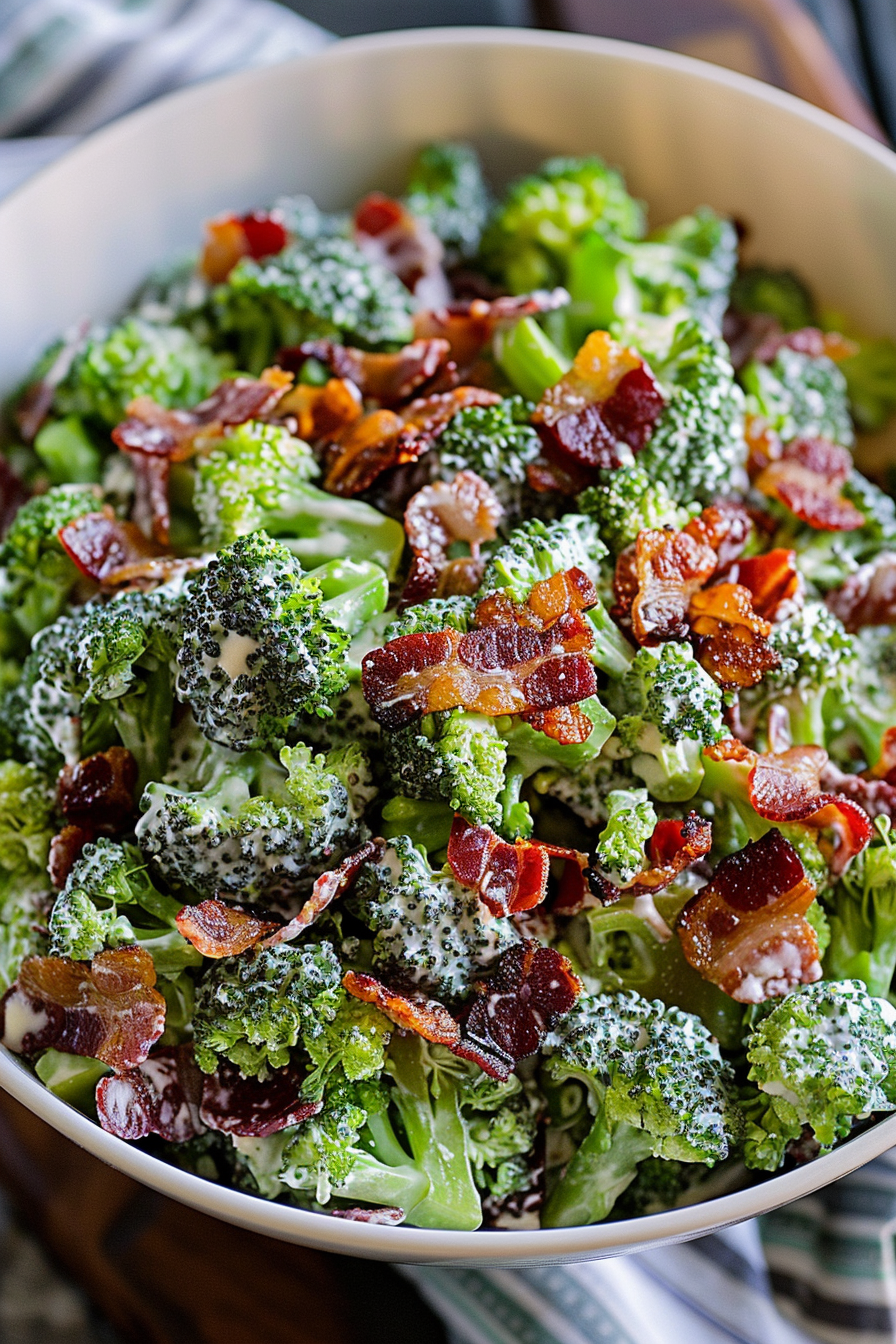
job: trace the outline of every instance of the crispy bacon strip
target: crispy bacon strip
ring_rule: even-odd
[[[472,471],[462,471],[450,482],[438,481],[419,490],[409,501],[404,515],[405,531],[415,560],[402,599],[402,606],[410,605],[436,595],[448,595],[446,589],[457,592],[464,587],[469,594],[476,592],[481,584],[482,564],[478,562],[482,543],[495,539],[503,509],[491,486]],[[465,558],[449,559],[449,548],[456,542],[466,543],[470,549],[470,562],[465,564]]]
[[[164,556],[164,549],[146,536],[136,524],[118,519],[110,507],[106,506],[101,510],[86,513],[60,529],[58,536],[62,547],[84,575],[98,583],[114,586],[114,578],[120,571]]]
[[[364,1002],[372,1004],[394,1023],[403,1029],[412,1031],[429,1041],[451,1048],[460,1041],[460,1028],[455,1020],[443,1005],[434,1000],[421,1001],[410,998],[390,989],[371,975],[350,971],[343,976],[342,984],[348,994]]]
[[[750,590],[742,585],[731,583],[720,583],[691,595],[688,615],[696,656],[706,671],[726,690],[757,685],[768,671],[780,666],[780,656],[768,642],[772,626],[754,611]]]
[[[753,610],[759,617],[772,622],[778,622],[790,616],[803,605],[804,587],[796,562],[796,552],[785,548],[777,548],[764,553],[736,561],[724,576],[728,582],[746,588],[751,596]]]
[[[264,1079],[243,1076],[238,1067],[226,1060],[221,1060],[215,1073],[203,1077],[200,1117],[205,1126],[218,1132],[239,1136],[266,1137],[303,1122],[322,1110],[322,1102],[303,1100],[300,1095],[305,1078],[304,1071],[293,1065],[268,1072]]]
[[[97,1058],[119,1071],[140,1065],[164,1030],[166,1005],[163,996],[155,989],[156,975],[151,955],[136,945],[99,953],[90,964],[57,957],[28,957],[22,963],[17,980],[0,1001],[0,1033],[4,1045],[13,1052],[29,1056],[50,1047],[69,1053]]]
[[[502,839],[487,825],[472,825],[457,813],[453,822],[447,850],[448,863],[456,880],[463,885],[475,889],[488,909],[496,916],[508,916],[537,906],[546,899],[549,870],[549,856],[545,847],[525,840],[510,843]]]
[[[820,784],[838,795],[844,795],[860,807],[873,820],[879,816],[885,816],[896,822],[896,778],[891,757],[882,752],[882,758],[876,767],[861,774],[849,774],[828,762],[822,770]],[[894,728],[887,733],[895,733]]]
[[[79,761],[75,766],[63,766],[57,785],[60,807],[67,821],[96,833],[114,834],[121,831],[133,820],[136,809],[134,795],[138,774],[137,763],[131,752],[121,746],[114,746]]]
[[[411,214],[400,202],[381,193],[375,191],[360,201],[354,213],[354,238],[363,253],[371,259],[380,262],[397,275],[404,285],[422,301],[431,305],[446,303],[450,297],[450,290],[441,265],[444,255],[443,245],[426,221]]]
[[[200,1117],[202,1076],[195,1064],[191,1044],[158,1049],[138,1066],[100,1079],[96,1089],[97,1115],[102,1128],[127,1141],[135,1141],[155,1133],[168,1142],[183,1143],[204,1133],[206,1128]]]
[[[753,483],[761,493],[782,503],[799,518],[817,530],[834,531],[854,530],[864,524],[865,518],[859,509],[840,492],[852,468],[852,457],[849,451],[823,438],[799,438],[784,446],[778,459],[773,461],[761,471]]]
[[[308,358],[314,358],[331,370],[337,380],[348,380],[366,397],[377,401],[384,406],[394,407],[403,404],[421,387],[432,380],[448,361],[451,346],[445,338],[419,339],[392,353],[372,352],[344,346],[325,340],[310,341],[281,351],[277,361],[285,368],[297,374]]]
[[[692,811],[682,820],[665,819],[658,821],[648,846],[649,864],[623,892],[628,896],[637,896],[649,893],[654,894],[664,889],[682,872],[709,852],[712,842],[712,824]]]
[[[548,1031],[571,1009],[582,989],[569,961],[553,948],[545,947],[531,939],[511,948],[500,957],[488,979],[474,985],[476,997],[465,1021],[461,1043],[452,1047],[453,1053],[476,1062],[490,1076],[501,1079],[507,1078],[520,1060],[537,1053]]]
[[[569,303],[569,295],[563,288],[550,291],[537,291],[529,295],[501,296],[490,301],[480,297],[451,303],[432,309],[419,310],[414,316],[415,339],[446,339],[449,344],[451,358],[462,373],[469,369],[499,329],[513,325],[524,317],[552,311]]]
[[[758,1003],[787,993],[798,985],[822,978],[816,933],[804,916],[815,897],[815,890],[795,849],[777,830],[773,830],[720,862],[711,881],[684,907],[677,929],[685,957],[698,972],[740,1003]]]
[[[615,585],[618,601],[632,590],[632,581],[636,585],[630,607],[632,630],[640,646],[655,645],[666,640],[687,638],[690,629],[688,615],[691,600],[716,570],[718,561],[715,549],[687,533],[664,529],[644,529],[637,536],[633,557],[627,557],[625,552],[618,558]]]
[[[352,888],[359,873],[366,863],[380,861],[387,843],[379,837],[367,841],[350,853],[333,869],[320,875],[314,882],[311,895],[297,915],[290,921],[264,940],[264,946],[272,946],[280,942],[289,941],[314,923],[318,917],[333,901],[342,897]]]
[[[831,611],[842,621],[847,630],[853,633],[869,625],[896,625],[896,552],[884,551],[872,561],[862,566],[839,587],[827,594],[826,602]]]
[[[688,535],[698,542],[711,548],[716,554],[717,571],[734,562],[741,554],[753,531],[753,520],[743,505],[732,501],[721,501],[704,508],[699,516],[690,520],[683,530]]]
[[[74,865],[81,856],[84,846],[97,838],[93,829],[75,825],[65,825],[59,833],[53,836],[50,845],[48,864],[48,872],[53,886],[58,890],[62,889]]]
[[[208,899],[195,906],[184,906],[176,917],[177,929],[203,956],[218,959],[241,953],[281,927],[280,921],[260,919],[242,907],[229,906],[217,899]]]
[[[548,455],[563,466],[590,469],[618,467],[623,462],[621,449],[624,444],[637,453],[649,439],[666,402],[655,379],[639,353],[614,341],[606,331],[592,331],[577,354],[569,372],[543,395],[533,416]]]
[[[200,274],[211,284],[217,284],[225,281],[236,264],[245,256],[258,260],[279,253],[287,244],[289,236],[281,213],[276,211],[256,211],[240,216],[229,214],[222,215],[206,222],[204,243],[199,265]]]
[[[355,383],[345,378],[330,378],[323,387],[299,383],[286,393],[278,404],[277,412],[289,425],[292,418],[295,422],[294,431],[297,437],[312,443],[336,437],[360,419],[363,413],[362,395]]]
[[[823,332],[812,326],[788,332],[778,331],[768,333],[752,354],[756,362],[771,363],[782,348],[788,348],[815,358],[826,357],[837,362],[856,354],[859,348],[856,343],[836,332]]]

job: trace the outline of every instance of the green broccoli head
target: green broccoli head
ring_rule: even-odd
[[[18,754],[35,764],[40,771],[55,776],[64,763],[73,765],[85,755],[109,745],[109,740],[91,741],[81,717],[81,697],[69,688],[71,673],[71,651],[77,637],[78,623],[76,618],[64,615],[38,633],[23,666],[21,678],[8,694],[4,708],[12,724]]]
[[[0,545],[0,653],[24,654],[35,635],[60,616],[79,581],[79,571],[63,549],[58,536],[60,529],[79,517],[100,507],[99,492],[90,486],[56,486],[27,501],[19,510]]]
[[[889,338],[867,338],[849,331],[848,335],[858,343],[858,351],[837,363],[845,379],[851,415],[860,431],[874,432],[884,427],[896,408],[896,344]]]
[[[801,279],[791,270],[773,270],[758,265],[740,270],[731,288],[731,306],[742,314],[768,314],[776,318],[785,331],[796,330],[815,324],[815,305],[811,294]]]
[[[368,835],[361,816],[372,795],[368,762],[359,746],[352,744],[317,757],[304,745],[283,749],[280,756],[286,771],[261,752],[214,752],[203,761],[197,788],[183,788],[171,783],[150,782],[141,799],[142,815],[135,830],[139,844],[167,885],[176,890],[192,890],[206,897],[222,893],[239,900],[286,898],[304,889],[319,874],[336,863]]]
[[[607,823],[600,835],[597,850],[597,862],[602,871],[617,885],[627,884],[635,878],[645,865],[645,847],[657,824],[657,815],[645,789],[630,790],[613,790],[606,795]]]
[[[474,890],[457,884],[447,869],[435,872],[407,835],[393,837],[381,860],[362,868],[349,903],[352,910],[374,933],[374,965],[441,1000],[456,1002],[467,993],[474,978],[518,937],[510,921],[492,918]]]
[[[408,634],[436,632],[451,628],[464,634],[471,626],[476,604],[472,598],[461,596],[445,598],[432,598],[419,604],[405,608],[385,629],[383,637],[384,643]]]
[[[479,1071],[474,1075],[464,1077],[461,1082],[461,1114],[466,1124],[470,1157],[474,1178],[485,1200],[498,1206],[510,1196],[531,1189],[533,1184],[532,1156],[538,1133],[538,1116],[531,1097],[523,1088],[518,1076],[513,1074],[504,1082],[497,1082]]]
[[[506,398],[492,406],[471,406],[460,411],[450,422],[438,440],[438,454],[442,478],[452,480],[461,470],[471,470],[491,483],[508,517],[517,518],[522,513],[527,487],[527,466],[541,454],[541,441],[531,422],[531,407],[519,396]]]
[[[606,702],[617,718],[616,733],[619,755],[630,758],[632,771],[643,779],[652,795],[662,801],[682,801],[694,796],[702,777],[701,750],[724,737],[722,714],[722,694],[720,688],[698,663],[688,643],[669,641],[656,648],[640,648],[624,678],[611,686]]]
[[[264,1074],[265,1070],[285,1067],[290,1061],[291,1051],[321,1039],[346,996],[341,986],[342,969],[338,958],[328,941],[302,946],[281,943],[269,948],[257,946],[237,956],[215,961],[197,985],[193,1024],[195,1056],[202,1071],[213,1073],[222,1057],[237,1065],[245,1076]]]
[[[774,1171],[783,1161],[787,1143],[800,1137],[804,1125],[810,1126],[823,1151],[848,1135],[855,1118],[868,1112],[896,1110],[896,1035],[893,1031],[896,1015],[888,1001],[871,997],[860,980],[815,982],[787,996],[759,1021],[747,1039],[746,1052],[750,1067],[748,1078],[759,1089],[760,1097],[753,1097],[746,1111],[745,1159],[747,1166]]]
[[[557,799],[574,812],[590,829],[607,824],[610,814],[608,802],[609,795],[616,790],[626,792],[639,788],[640,782],[632,773],[630,758],[618,759],[607,751],[590,758],[571,771],[544,768],[535,776],[534,785],[536,791]]]
[[[500,827],[502,819],[500,796],[504,787],[507,750],[493,720],[460,709],[426,716],[420,721],[383,738],[384,767],[395,792],[410,798],[446,802],[452,811],[462,813],[470,822]]]
[[[328,338],[365,348],[402,344],[412,339],[412,297],[395,275],[382,264],[366,257],[351,239],[333,236],[324,236],[309,241],[296,240],[275,256],[260,261],[244,258],[232,271],[226,283],[216,288],[212,297],[214,318],[221,338],[235,349],[240,366],[255,374],[272,361],[279,349],[316,338]]]
[[[513,183],[493,213],[482,238],[481,257],[488,271],[513,294],[563,283],[574,246],[598,222],[625,238],[640,237],[644,228],[643,206],[628,194],[621,175],[595,156],[583,158],[554,158],[545,162],[539,171]]]
[[[55,791],[52,781],[44,777],[34,765],[8,760],[0,763],[0,901],[5,902],[8,897],[16,898],[18,891],[34,887],[49,887],[46,872],[50,841],[55,831]]]
[[[301,712],[329,715],[328,700],[347,685],[344,667],[349,638],[326,609],[320,579],[305,572],[286,547],[261,532],[240,538],[222,551],[193,584],[183,611],[183,639],[178,654],[177,696],[189,704],[200,727],[211,739],[236,750],[280,746]]]
[[[823,437],[848,448],[853,446],[855,437],[849,410],[846,379],[835,363],[825,356],[816,358],[784,346],[768,364],[751,361],[741,372],[742,383],[750,395],[750,409],[765,418],[785,442],[802,437]]]
[[[332,1081],[343,1077],[351,1082],[377,1078],[383,1070],[386,1049],[393,1029],[392,1023],[376,1007],[344,994],[332,1018],[325,1021],[322,1032],[314,1037],[306,1036],[303,1043],[315,1069],[303,1083],[303,1096],[312,1098],[322,1094]]]
[[[650,472],[640,461],[612,470],[601,470],[599,483],[586,489],[577,499],[578,508],[596,523],[601,539],[613,555],[617,555],[635,541],[640,530],[668,527],[682,529],[699,506],[679,505],[673,498],[664,480]]]
[[[404,202],[411,213],[427,222],[452,256],[465,259],[473,258],[478,250],[481,236],[489,212],[490,198],[477,152],[467,143],[436,142],[422,147],[411,166]]]

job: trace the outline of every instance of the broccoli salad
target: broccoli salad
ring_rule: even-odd
[[[207,221],[200,250],[152,275],[119,318],[66,331],[8,402],[0,480],[0,1038],[51,1091],[121,1139],[191,1172],[267,1199],[350,1220],[441,1229],[561,1227],[636,1216],[711,1197],[815,1158],[896,1107],[896,573],[896,504],[853,465],[856,432],[881,429],[896,406],[896,345],[823,308],[796,273],[744,264],[741,229],[706,206],[652,231],[621,176],[597,158],[556,158],[494,195],[470,146],[437,143],[418,152],[401,198],[372,192],[348,214],[327,214],[303,195]]]

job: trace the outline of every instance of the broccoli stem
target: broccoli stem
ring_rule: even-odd
[[[362,1152],[357,1158],[350,1172],[343,1182],[332,1190],[339,1198],[377,1205],[389,1205],[399,1207],[409,1216],[426,1200],[430,1185],[429,1178],[425,1172],[410,1164],[405,1154],[404,1165],[387,1164]],[[416,1219],[408,1217],[408,1221],[416,1223]]]
[[[101,477],[101,462],[100,453],[85,431],[82,421],[78,416],[71,415],[61,420],[51,420],[42,427],[34,442],[34,450],[46,468],[52,484],[73,483],[97,483]]]
[[[135,793],[138,798],[149,781],[161,779],[167,769],[170,752],[170,732],[174,703],[172,677],[168,665],[161,664],[146,677],[144,694],[127,695],[109,703],[113,722],[122,743],[134,756],[138,769],[138,778]]]
[[[390,578],[394,580],[405,544],[405,535],[401,524],[360,500],[340,498],[309,484],[295,487],[294,502],[307,503],[307,509],[299,513],[285,512],[283,518],[274,520],[267,530],[278,538],[300,561],[306,569],[322,565],[332,560],[351,559],[361,556],[381,566]],[[289,535],[280,536],[280,532],[288,529]]]
[[[497,332],[494,342],[495,359],[518,392],[531,401],[539,401],[547,388],[559,381],[570,368],[571,363],[554,344],[532,317],[525,317],[508,330]]]
[[[528,803],[520,800],[520,792],[528,774],[519,761],[511,756],[505,776],[505,785],[499,797],[502,814],[501,831],[506,839],[527,838],[533,833],[533,821]]]
[[[635,656],[635,650],[607,612],[601,602],[586,613],[593,630],[594,643],[589,653],[594,664],[612,678],[622,677],[629,669]]]
[[[407,1220],[416,1226],[456,1230],[476,1230],[482,1222],[480,1197],[474,1180],[469,1156],[467,1131],[461,1115],[458,1082],[449,1073],[427,1067],[424,1042],[417,1035],[395,1035],[387,1059],[387,1069],[396,1085],[396,1100],[415,1162],[430,1179],[430,1191]]]
[[[387,576],[381,566],[371,561],[357,561],[341,559],[331,561],[312,571],[310,576],[319,581],[324,600],[322,610],[352,637],[363,630],[367,623],[385,610],[389,597],[389,584]]]
[[[542,1217],[542,1227],[566,1227],[586,1225],[602,1221],[611,1211],[618,1197],[636,1177],[638,1163],[652,1154],[652,1140],[646,1132],[625,1123],[611,1125],[601,1108],[590,1130],[549,1199]]]
[[[454,814],[450,806],[442,801],[420,800],[397,795],[383,807],[381,833],[386,839],[403,835],[409,836],[416,847],[422,845],[430,852],[445,848],[449,840]]]

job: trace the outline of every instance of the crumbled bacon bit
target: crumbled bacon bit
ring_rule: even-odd
[[[824,332],[814,327],[806,327],[794,331],[769,333],[753,353],[753,358],[759,363],[771,363],[783,347],[808,355],[812,358],[826,357],[837,363],[856,354],[859,348],[857,344],[837,332]]]
[[[366,863],[380,861],[387,843],[378,837],[367,841],[350,853],[333,869],[320,875],[314,882],[311,895],[297,915],[289,922],[264,940],[265,946],[272,946],[280,942],[289,941],[314,923],[317,918],[333,901],[342,897],[351,889],[360,871]]]
[[[576,470],[568,469],[540,457],[528,464],[526,469],[527,483],[531,489],[538,493],[555,493],[563,495],[578,495],[590,483],[590,473],[582,469]]]
[[[390,989],[371,975],[348,970],[343,977],[343,986],[348,994],[364,1002],[372,1004],[394,1023],[403,1029],[412,1031],[431,1042],[451,1047],[460,1040],[460,1028],[445,1006],[434,1000],[415,1000]]]
[[[655,645],[666,640],[687,638],[689,631],[688,612],[691,599],[714,573],[718,565],[717,551],[687,533],[666,529],[644,529],[637,536],[633,558],[624,552],[619,558],[615,583],[617,601],[632,591],[633,579],[636,585],[630,609],[632,630],[640,645]]]
[[[379,1206],[371,1208],[358,1207],[342,1209],[335,1209],[330,1212],[331,1217],[357,1222],[390,1226],[397,1226],[405,1221],[406,1215],[404,1210],[396,1206]]]
[[[472,825],[458,814],[453,821],[447,852],[448,864],[456,880],[463,885],[477,890],[480,898],[494,916],[506,916],[533,908],[545,900],[549,871],[549,857],[546,849],[537,843],[521,840],[512,843],[502,840],[488,825]]]
[[[257,260],[279,253],[288,243],[288,234],[280,211],[255,211],[241,216],[226,214],[206,222],[205,228],[206,236],[199,264],[200,273],[210,284],[223,283],[238,262],[247,256]]]
[[[743,505],[732,501],[720,501],[703,509],[699,516],[690,520],[683,530],[686,534],[715,551],[717,571],[733,563],[742,553],[753,532],[753,520]]]
[[[586,742],[593,729],[593,723],[585,711],[578,705],[566,705],[543,710],[531,711],[520,716],[522,720],[562,745],[578,745]]]
[[[49,854],[48,871],[53,886],[60,891],[64,885],[74,865],[81,856],[84,846],[96,839],[96,833],[91,829],[76,825],[66,825],[60,832],[52,837]]]
[[[577,354],[569,372],[543,395],[533,416],[533,423],[539,430],[549,458],[557,459],[561,466],[591,469],[617,467],[623,462],[622,445],[636,452],[646,444],[666,403],[654,377],[638,353],[615,342],[606,332],[592,331]]]
[[[886,780],[892,784],[896,784],[896,727],[887,728],[882,737],[879,759],[867,773],[871,778]]]
[[[650,893],[655,894],[665,888],[682,872],[709,852],[712,842],[712,824],[692,811],[682,820],[665,819],[658,821],[648,845],[649,866],[640,872],[624,890],[626,896],[635,896]]]
[[[885,816],[896,822],[896,778],[892,778],[894,770],[892,758],[882,754],[881,760],[875,768],[859,774],[845,773],[828,761],[821,772],[820,783],[825,789],[846,797],[863,809],[872,820],[879,816]],[[895,733],[894,728],[887,733]]]
[[[766,467],[781,458],[783,445],[779,435],[764,417],[746,413],[744,435],[748,448],[747,470],[751,480]]]
[[[122,747],[114,746],[104,751],[96,753],[71,766],[64,766],[58,780],[58,793],[61,810],[67,821],[97,833],[114,834],[123,830],[133,818],[136,810],[134,795],[138,774],[137,763],[131,752]]]
[[[824,438],[797,438],[782,448],[780,457],[764,468],[754,480],[753,485],[767,497],[775,498],[798,517],[817,530],[834,531],[854,530],[864,524],[865,518],[859,509],[840,492],[852,469],[852,457],[849,451]]]
[[[208,899],[195,906],[184,906],[176,917],[177,927],[182,936],[196,948],[203,956],[218,959],[241,953],[281,927],[280,922],[260,919],[243,908],[230,906],[217,899]]]
[[[225,1060],[221,1060],[215,1073],[203,1076],[200,1118],[209,1129],[238,1136],[266,1137],[307,1120],[322,1109],[322,1102],[301,1100],[301,1092],[305,1078],[304,1071],[293,1065],[268,1072],[264,1079],[244,1077],[237,1066]]]
[[[96,1089],[97,1115],[102,1128],[127,1141],[135,1141],[155,1133],[168,1142],[183,1143],[206,1132],[199,1113],[202,1078],[194,1062],[192,1044],[159,1049],[138,1066],[100,1079]]]
[[[525,941],[511,948],[500,957],[488,979],[474,984],[475,998],[464,1023],[462,1041],[453,1047],[453,1053],[476,1062],[490,1076],[500,1079],[508,1078],[519,1060],[537,1053],[548,1031],[572,1008],[582,988],[568,960],[553,948],[545,947],[533,941]]]
[[[110,507],[106,506],[101,510],[86,513],[60,529],[58,535],[61,546],[83,574],[97,583],[109,587],[117,586],[122,572],[144,566],[147,561],[156,561],[165,555],[164,548],[148,538],[136,524],[118,519]]]
[[[848,631],[854,633],[869,625],[896,625],[896,552],[884,551],[848,577],[840,587],[827,593],[826,602],[831,611],[841,620]]]
[[[375,191],[360,201],[354,213],[354,238],[363,253],[371,259],[380,262],[396,274],[405,286],[421,300],[431,305],[448,302],[450,290],[441,265],[444,254],[444,246],[427,223],[409,212],[400,202]]]
[[[569,302],[569,293],[559,288],[552,291],[537,291],[529,295],[503,296],[490,300],[479,298],[455,302],[437,308],[418,311],[414,317],[414,334],[417,339],[445,338],[449,344],[451,357],[461,372],[466,373],[500,328],[513,325],[524,317],[551,311]]]
[[[404,517],[406,535],[415,561],[409,580],[411,602],[404,600],[403,605],[409,605],[435,595],[445,595],[440,580],[450,565],[452,573],[444,587],[450,586],[456,592],[463,583],[458,584],[456,562],[449,559],[449,548],[456,542],[467,543],[473,561],[478,562],[481,544],[495,539],[503,509],[491,486],[473,472],[465,470],[457,474],[452,482],[438,481],[419,490],[409,501]],[[481,565],[474,565],[470,578],[479,580],[468,591],[475,592],[481,581]]]
[[[285,393],[277,407],[277,414],[289,424],[291,418],[295,420],[294,432],[298,438],[312,442],[336,437],[361,418],[363,411],[362,394],[353,381],[344,378],[331,378],[321,387],[300,383]]]
[[[731,583],[720,583],[691,595],[688,615],[696,656],[703,667],[724,690],[755,686],[771,670],[780,666],[780,656],[768,642],[772,626],[754,611],[750,590],[742,585]]]
[[[753,609],[759,617],[775,623],[787,618],[803,605],[804,587],[796,562],[796,552],[785,548],[777,548],[767,552],[736,561],[725,575],[726,581],[745,587],[751,595]]]
[[[686,904],[676,928],[687,960],[699,973],[740,1003],[758,1003],[787,993],[799,985],[821,979],[817,938],[805,915],[815,896],[815,886],[806,874],[796,849],[775,829],[737,853],[722,859],[709,883]]]
[[[404,403],[421,387],[432,380],[449,360],[450,343],[442,338],[419,339],[394,352],[371,352],[344,346],[325,340],[310,341],[281,351],[277,360],[285,368],[297,373],[308,359],[314,358],[331,370],[337,380],[347,380],[356,386],[362,396],[370,398],[385,406],[396,406]]]
[[[0,1030],[3,1044],[15,1053],[30,1055],[51,1047],[68,1053],[96,1058],[120,1071],[141,1064],[164,1030],[166,1005],[163,996],[155,989],[156,975],[151,955],[137,945],[100,952],[90,964],[57,957],[28,957],[22,963],[17,980],[0,1001]]]

